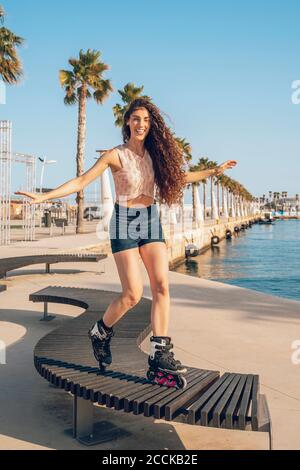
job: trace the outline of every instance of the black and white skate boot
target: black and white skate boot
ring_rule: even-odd
[[[147,372],[147,377],[151,382],[169,387],[181,388],[185,388],[187,381],[183,376],[188,370],[183,366],[179,360],[175,360],[174,353],[170,351],[173,347],[170,337],[156,337],[152,336],[150,339],[151,349],[150,355],[148,359],[149,369]]]
[[[94,354],[96,360],[98,361],[100,369],[103,370],[112,363],[112,357],[110,347],[110,343],[111,339],[114,335],[113,328],[106,327],[101,319],[89,330],[88,335],[91,340]]]

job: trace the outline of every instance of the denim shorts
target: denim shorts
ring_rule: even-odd
[[[112,253],[113,253],[141,246],[148,243],[155,242],[162,242],[166,243],[161,224],[156,203],[149,206],[140,208],[121,206],[116,201],[109,225],[109,233]]]

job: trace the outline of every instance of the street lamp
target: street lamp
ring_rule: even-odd
[[[47,157],[46,157],[43,159],[39,157],[38,157],[39,159],[42,163],[41,173],[40,182],[40,194],[42,191],[43,179],[44,175],[44,171],[45,165],[50,164],[56,163],[58,161],[54,160],[47,160]]]
[[[41,173],[40,180],[40,191],[38,192],[42,193],[43,182],[44,172],[45,166],[48,164],[53,164],[57,162],[56,160],[47,160],[47,157],[43,158],[38,157],[38,158],[42,163]],[[43,207],[44,206],[40,205],[40,217],[39,215],[40,221],[40,228],[41,226],[42,220],[41,213],[43,209]]]

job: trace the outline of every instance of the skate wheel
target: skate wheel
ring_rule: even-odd
[[[180,389],[184,389],[187,385],[187,381],[185,377],[179,377],[178,380],[178,385]]]
[[[153,381],[155,377],[155,375],[153,371],[148,370],[146,376],[147,374],[147,378],[149,381]]]

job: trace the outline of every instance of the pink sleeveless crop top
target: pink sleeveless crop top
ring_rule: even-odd
[[[112,173],[114,180],[116,196],[117,199],[124,198],[128,199],[133,199],[142,194],[154,198],[155,185],[154,180],[154,171],[151,157],[148,151],[146,149],[143,157],[138,155],[124,145],[124,144],[114,147],[116,148],[122,168]]]

